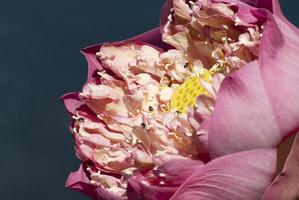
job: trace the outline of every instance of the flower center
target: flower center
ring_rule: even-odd
[[[203,151],[207,151],[195,135],[202,134],[200,127],[203,120],[212,115],[216,98],[222,81],[227,75],[254,60],[258,57],[260,39],[263,27],[258,25],[242,22],[237,16],[231,4],[215,3],[211,1],[193,0],[181,8],[185,1],[181,0],[170,13],[167,22],[163,28],[162,40],[174,48],[164,52],[149,45],[126,42],[122,44],[104,44],[96,55],[105,69],[97,73],[99,76],[96,82],[92,81],[85,85],[81,94],[82,101],[86,103],[87,108],[81,107],[74,118],[77,122],[72,126],[76,137],[76,151],[81,160],[92,162],[87,169],[91,183],[95,185],[125,198],[128,178],[142,173],[146,170],[157,168],[167,161],[178,159],[198,159]],[[149,185],[158,183],[162,186],[168,186],[164,174],[157,176],[151,172],[147,179]],[[194,115],[187,116],[188,111],[193,111]]]
[[[172,96],[171,100],[170,101],[170,108],[184,114],[186,114],[189,107],[193,107],[196,103],[196,100],[197,96],[205,94],[205,95],[209,95],[208,94],[204,87],[201,85],[200,80],[201,79],[204,81],[211,83],[211,75],[212,75],[208,70],[204,70],[204,72],[202,73],[193,74],[184,81],[176,90]]]

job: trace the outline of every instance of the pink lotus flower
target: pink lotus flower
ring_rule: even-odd
[[[297,56],[299,48],[299,32],[282,14],[278,2],[274,0],[200,0],[196,1],[170,0],[163,7],[161,21],[161,29],[155,29],[142,35],[123,42],[100,44],[81,50],[89,63],[88,80],[80,93],[71,93],[62,97],[68,111],[72,118],[71,129],[75,144],[76,153],[82,162],[79,170],[69,175],[66,186],[89,195],[92,199],[111,200],[127,199],[132,200],[164,200],[226,199],[230,200],[241,199],[255,200],[260,199],[294,199],[299,196],[299,161],[298,154],[299,138],[295,140],[292,150],[286,162],[282,173],[277,176],[277,147],[286,139],[299,130],[299,94],[296,87],[299,83],[299,68]]]

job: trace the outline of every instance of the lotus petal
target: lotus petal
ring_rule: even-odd
[[[185,181],[172,197],[171,200],[250,200],[255,200],[260,199],[264,191],[270,183],[276,170],[276,150],[272,149],[257,149],[259,150],[248,151],[230,155],[219,158],[212,161],[199,169]]]

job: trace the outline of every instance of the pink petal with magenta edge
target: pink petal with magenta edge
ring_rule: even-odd
[[[94,200],[124,200],[124,199],[109,192],[93,185],[90,182],[83,168],[83,165],[81,164],[80,168],[75,172],[70,173],[65,185],[67,188],[84,193],[90,197]]]
[[[208,136],[208,147],[210,154],[213,158],[232,153],[259,148],[276,146],[278,142],[282,140],[277,123],[273,115],[270,104],[268,101],[261,77],[260,70],[257,61],[254,61],[232,74],[223,81],[215,106],[215,109],[209,123]]]
[[[268,187],[268,188],[263,196],[262,200],[274,200],[272,199],[281,200],[291,200],[298,199],[299,197],[299,143],[299,135],[297,134],[291,151],[288,157],[283,170],[276,178],[272,184],[272,185]]]
[[[129,183],[127,190],[127,192],[128,200],[169,200],[170,197],[174,194],[177,189],[178,188],[172,187],[163,187],[152,185],[147,185],[142,183],[136,179],[130,179],[128,183]]]
[[[266,9],[275,14],[277,14],[277,12],[281,12],[281,9],[279,4],[279,0],[213,0],[211,1],[219,2],[223,2],[236,3],[243,2],[254,7],[258,8],[262,8]]]
[[[168,184],[174,186],[180,186],[186,179],[188,177],[197,169],[198,169],[204,165],[204,163],[198,160],[180,159],[176,159],[167,162],[158,167],[158,168],[154,173],[157,177],[161,174],[165,174],[164,181]]]
[[[279,0],[240,0],[251,5],[255,7],[268,9],[269,11],[273,13],[277,16],[284,18],[285,18],[283,14],[282,13],[281,6],[280,8]]]
[[[263,8],[268,10],[280,18],[285,22],[295,31],[297,31],[297,27],[290,23],[284,15],[282,11],[281,7],[279,3],[279,0],[213,0],[211,1],[218,2],[235,3],[239,5],[244,2],[245,3],[248,5],[258,8]],[[244,8],[244,6],[241,7]]]
[[[165,163],[160,166],[156,169],[154,169],[144,175],[140,173],[136,175],[129,179],[128,196],[129,200],[168,200],[175,192],[178,188],[189,176],[193,174],[195,170],[200,169],[204,164],[200,161],[185,159],[175,159],[177,160],[172,160]],[[163,180],[163,186],[158,184]]]
[[[212,157],[216,157],[240,151],[268,147],[276,147],[283,139],[297,131],[299,127],[299,91],[297,87],[299,84],[299,58],[298,54],[299,50],[299,36],[296,31],[280,18],[269,13],[260,46],[259,60],[246,65],[226,78],[223,82],[215,106],[209,129],[209,147]]]
[[[184,182],[172,197],[171,200],[250,200],[255,200],[260,199],[264,191],[271,182],[276,170],[276,149],[259,149],[257,150],[249,151],[233,154],[216,159],[199,169]]]
[[[81,105],[85,104],[80,100],[79,95],[79,93],[72,92],[74,93],[69,93],[64,95],[64,96],[61,97],[61,99],[63,102],[66,108],[66,109],[70,115],[74,115],[77,108],[78,109]]]
[[[236,3],[238,3],[243,2],[254,7],[259,8],[263,8],[268,10],[273,13],[277,15],[282,13],[279,3],[279,0],[213,0],[211,1],[218,2]]]

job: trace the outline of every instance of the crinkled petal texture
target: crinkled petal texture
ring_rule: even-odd
[[[185,181],[171,199],[172,200],[251,200],[255,200],[260,199],[264,191],[271,182],[276,170],[276,149],[258,149],[260,150],[247,151],[226,156],[216,159],[199,169]]]
[[[81,192],[91,197],[92,199],[97,200],[124,200],[124,199],[109,192],[105,190],[95,186],[96,185],[91,184],[87,176],[86,177],[86,173],[84,170],[82,164],[77,172],[70,173],[68,178],[66,184],[65,184],[67,188]]]
[[[275,199],[282,200],[291,200],[298,199],[299,197],[299,143],[299,136],[297,133],[297,135],[294,142],[293,147],[286,162],[283,170],[280,174],[266,191],[262,199],[265,200],[271,200]]]
[[[86,194],[93,199],[104,200],[117,200],[124,199],[119,196],[112,194],[112,193],[92,184],[91,184],[90,180],[82,165],[77,172],[70,173],[66,183],[66,187]],[[103,44],[100,44],[92,46],[86,48],[81,51],[85,57],[87,61],[88,65],[88,78],[87,82],[97,81],[94,77],[97,71],[99,71],[103,69],[102,63],[98,60],[96,53],[99,52]],[[63,101],[70,116],[74,116],[78,110],[83,111],[88,113],[92,113],[80,96],[79,93],[74,92],[65,95],[60,99]],[[169,48],[166,44],[162,42],[160,30],[161,29],[157,28],[150,31],[130,39],[128,41],[132,42],[141,43],[145,42],[150,45],[154,45],[160,48],[165,49]],[[71,127],[71,131],[74,138],[75,136]],[[95,143],[98,141],[91,141]],[[86,149],[87,152],[90,149]]]
[[[129,179],[128,196],[129,200],[145,200],[143,199],[150,200],[168,200],[175,192],[178,188],[189,176],[193,174],[195,170],[200,169],[204,164],[200,161],[193,160],[187,159],[177,159],[166,162],[157,168],[152,170],[144,175],[142,174],[138,174]]]
[[[266,23],[260,47],[259,60],[248,64],[239,70],[233,73],[223,81],[216,103],[215,108],[209,129],[209,149],[213,158],[235,152],[266,147],[276,147],[284,138],[298,130],[299,126],[299,91],[297,87],[299,84],[299,59],[298,55],[299,47],[299,39],[298,32],[278,17],[269,14],[267,23]]]
[[[81,52],[84,56],[86,59],[88,66],[87,82],[93,81],[93,77],[95,72],[103,69],[102,63],[98,60],[96,53],[100,51],[101,47],[106,43],[101,43],[103,44],[99,44],[91,46],[90,46],[81,50]],[[161,33],[159,28],[155,28],[147,32],[132,38],[127,41],[134,42],[142,42],[150,44],[162,49],[168,49],[169,47],[167,44],[163,43]],[[64,95],[61,99],[64,103],[69,114],[74,114],[76,109],[77,109],[85,103],[79,98],[79,93],[73,92],[75,93],[69,93]]]
[[[88,65],[88,75],[87,79],[88,82],[93,80],[93,76],[95,71],[104,69],[102,65],[98,60],[96,53],[99,52],[103,44],[99,44],[97,45],[91,46],[81,50],[87,61]],[[167,44],[162,41],[161,33],[159,28],[155,28],[147,32],[127,40],[129,42],[142,42],[150,44],[162,49],[168,49],[169,47]]]

